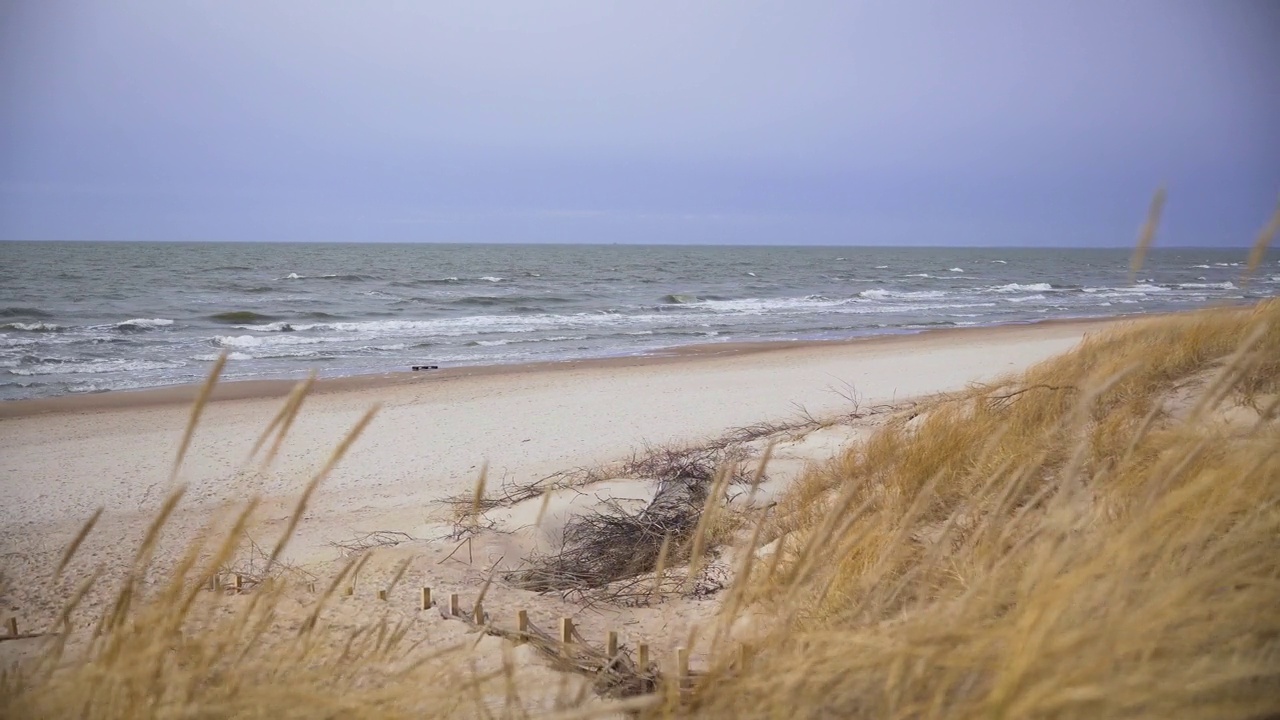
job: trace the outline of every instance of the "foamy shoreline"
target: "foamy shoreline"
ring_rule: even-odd
[[[589,358],[456,366],[424,371],[399,370],[318,378],[314,393],[347,392],[408,385],[430,380],[556,371],[568,368],[646,366],[732,355],[746,355],[804,348],[816,348],[849,345],[910,342],[915,339],[946,335],[1009,331],[1041,326],[1087,326],[1134,320],[1147,314],[1046,320],[1031,322],[876,333],[841,339],[757,341],[702,343],[673,346],[657,352]],[[199,391],[200,383],[183,384],[91,393],[76,393],[29,399],[0,401],[0,419],[52,413],[69,413],[191,403]],[[299,382],[297,378],[282,379],[237,379],[220,381],[211,399],[217,401],[276,398],[285,396]]]

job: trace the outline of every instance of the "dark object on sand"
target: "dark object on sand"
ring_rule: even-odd
[[[410,367],[415,371],[434,370],[439,369],[439,365],[415,365]]]

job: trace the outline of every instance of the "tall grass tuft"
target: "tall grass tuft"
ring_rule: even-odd
[[[683,712],[718,717],[1010,718],[1261,718],[1280,712],[1280,431],[1280,300],[1256,306],[1144,320],[1088,338],[1080,348],[994,385],[939,398],[913,419],[899,419],[822,470],[810,474],[783,500],[765,537],[776,549],[774,572],[745,581],[760,611],[749,638],[754,658],[745,670],[722,654]]]

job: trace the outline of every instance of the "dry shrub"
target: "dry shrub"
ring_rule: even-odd
[[[824,471],[811,473],[784,500],[762,540],[781,538],[777,560],[755,566],[740,588],[770,619],[752,637],[754,660],[746,671],[727,671],[728,653],[716,652],[711,677],[680,712],[719,717],[975,717],[994,718],[1153,717],[1260,718],[1280,711],[1280,430],[1275,421],[1280,380],[1280,300],[1245,309],[1224,309],[1137,321],[1090,338],[1079,348],[1000,383],[938,399],[912,420],[893,423]],[[1245,422],[1217,410],[1221,405],[1257,407]],[[1171,392],[1191,387],[1188,407],[1169,407]],[[734,604],[722,622],[733,623]]]

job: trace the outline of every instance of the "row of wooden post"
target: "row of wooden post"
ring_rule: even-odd
[[[562,617],[560,621],[560,640],[563,654],[567,655],[573,643],[573,635],[574,627],[572,618]],[[687,648],[679,647],[676,651],[678,677],[687,678],[689,673],[689,653]],[[646,643],[639,643],[637,647],[637,665],[644,673],[650,665],[650,646]],[[605,655],[611,661],[618,656],[619,640],[617,631],[608,631]],[[433,607],[432,588],[423,586],[420,591],[420,610],[426,610]],[[523,636],[529,633],[528,611],[522,609],[517,612],[517,631]],[[452,593],[449,597],[448,614],[452,617],[462,616],[459,593]],[[477,625],[486,625],[482,604],[477,601],[472,610],[472,621]],[[243,592],[244,583],[241,574],[235,574],[233,582],[233,588],[237,594]],[[8,627],[10,635],[17,635],[16,618],[9,618]],[[381,589],[377,591],[377,598],[385,602],[388,598],[388,590]],[[354,593],[354,586],[347,586],[344,593],[351,597]],[[314,582],[308,586],[311,592],[315,591]]]
[[[567,655],[573,643],[574,625],[571,617],[561,617],[559,629],[559,639],[562,646],[562,653]],[[606,637],[605,655],[611,661],[619,655],[619,634],[615,631],[609,631]],[[642,673],[647,671],[650,664],[650,646],[646,643],[638,643],[637,648],[637,666]],[[687,648],[677,648],[677,671],[680,677],[688,677],[689,653]],[[522,636],[526,636],[530,631],[528,610],[517,610],[517,632]],[[463,616],[459,594],[453,592],[449,597],[448,615],[452,617]],[[420,610],[427,610],[433,606],[432,591],[431,587],[422,587],[420,591]],[[485,616],[481,603],[477,602],[472,611],[472,621],[478,625],[485,625]],[[379,599],[386,600],[386,591],[381,589],[378,593]]]

